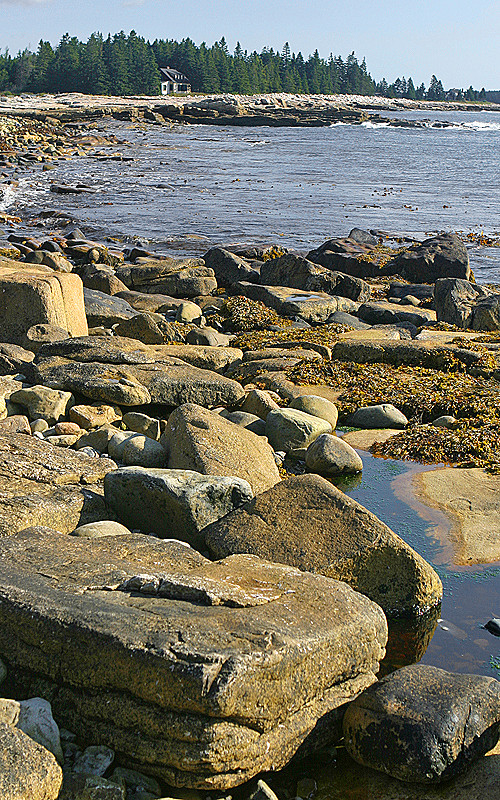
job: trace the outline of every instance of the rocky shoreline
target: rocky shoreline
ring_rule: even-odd
[[[426,122],[382,116],[384,112],[422,110],[427,111],[500,111],[500,106],[493,103],[473,103],[416,101],[352,95],[306,95],[276,94],[248,96],[244,95],[213,95],[178,97],[109,97],[71,93],[60,95],[22,95],[18,97],[0,97],[0,114],[42,120],[56,119],[63,122],[91,121],[106,118],[162,124],[207,124],[253,126],[297,126],[312,127],[332,125],[340,122],[354,124],[368,122],[407,127],[425,127]],[[440,126],[452,124],[443,121]]]
[[[200,258],[179,259],[142,248],[91,240],[73,225],[42,232],[5,215],[10,232],[0,244],[0,693],[0,792],[4,798],[154,800],[183,787],[218,798],[235,789],[244,798],[275,800],[274,792],[258,777],[311,754],[333,767],[337,746],[358,762],[366,797],[400,797],[418,789],[420,797],[459,797],[470,780],[486,800],[493,799],[499,778],[500,682],[413,664],[379,677],[388,639],[387,618],[437,615],[444,587],[434,569],[390,527],[334,485],[337,479],[362,472],[363,460],[352,434],[336,435],[345,426],[366,431],[375,454],[455,466],[437,486],[427,479],[425,491],[454,513],[465,489],[453,476],[474,472],[473,510],[455,535],[460,560],[499,561],[498,498],[500,463],[500,291],[475,285],[466,247],[454,233],[407,242],[357,228],[302,255],[280,248],[212,248]],[[0,142],[5,170],[71,157],[109,142],[85,127],[23,118],[2,120]],[[314,780],[295,782],[286,797],[321,797]],[[484,544],[472,539],[479,524]]]

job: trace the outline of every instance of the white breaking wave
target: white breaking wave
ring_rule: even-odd
[[[361,126],[367,128],[374,129],[385,128],[396,127],[387,122],[378,122],[366,121],[361,123]]]
[[[6,212],[14,202],[15,190],[13,186],[9,185],[0,185],[0,212]]]

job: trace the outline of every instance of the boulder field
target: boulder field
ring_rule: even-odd
[[[334,484],[363,471],[363,444],[369,440],[377,454],[459,464],[467,471],[448,467],[432,484],[432,472],[422,473],[422,493],[454,512],[469,473],[485,496],[463,513],[463,559],[482,557],[469,529],[480,526],[491,557],[497,551],[486,535],[499,512],[494,482],[485,471],[500,463],[498,291],[473,284],[466,247],[454,233],[399,246],[356,228],[347,238],[331,239],[305,256],[278,248],[210,249],[203,258],[177,259],[139,246],[121,250],[90,240],[76,228],[41,240],[30,232],[15,232],[0,244],[0,688],[0,792],[4,798],[147,800],[168,795],[168,786],[224,791],[345,738],[347,750],[359,762],[405,782],[459,780],[462,771],[496,745],[499,736],[498,681],[411,666],[377,680],[388,638],[387,618],[438,611],[443,589],[436,571],[398,534]],[[344,425],[362,429],[341,438]],[[26,725],[27,708],[39,723]]]

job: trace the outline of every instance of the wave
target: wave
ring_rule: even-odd
[[[13,204],[16,192],[14,187],[10,185],[4,184],[6,185],[0,185],[0,212],[4,212],[8,211],[11,205]]]
[[[400,126],[395,126],[388,122],[378,122],[366,121],[361,123],[362,127],[373,129],[385,128],[396,127]]]

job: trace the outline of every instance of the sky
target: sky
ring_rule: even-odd
[[[85,41],[92,32],[99,31],[105,34],[133,30],[151,41],[156,38],[180,40],[189,37],[198,45],[203,41],[210,44],[224,36],[231,50],[240,42],[243,49],[259,51],[266,46],[281,50],[287,40],[293,52],[301,51],[305,58],[317,48],[325,59],[331,52],[344,58],[354,50],[359,60],[365,55],[369,72],[376,81],[384,77],[391,83],[397,77],[412,77],[415,83],[428,85],[432,74],[441,79],[445,87],[500,89],[500,0],[335,0],[177,0],[36,0],[0,0],[0,50],[7,48],[12,54],[27,47],[35,50],[40,39],[48,40],[55,46],[65,32]]]

